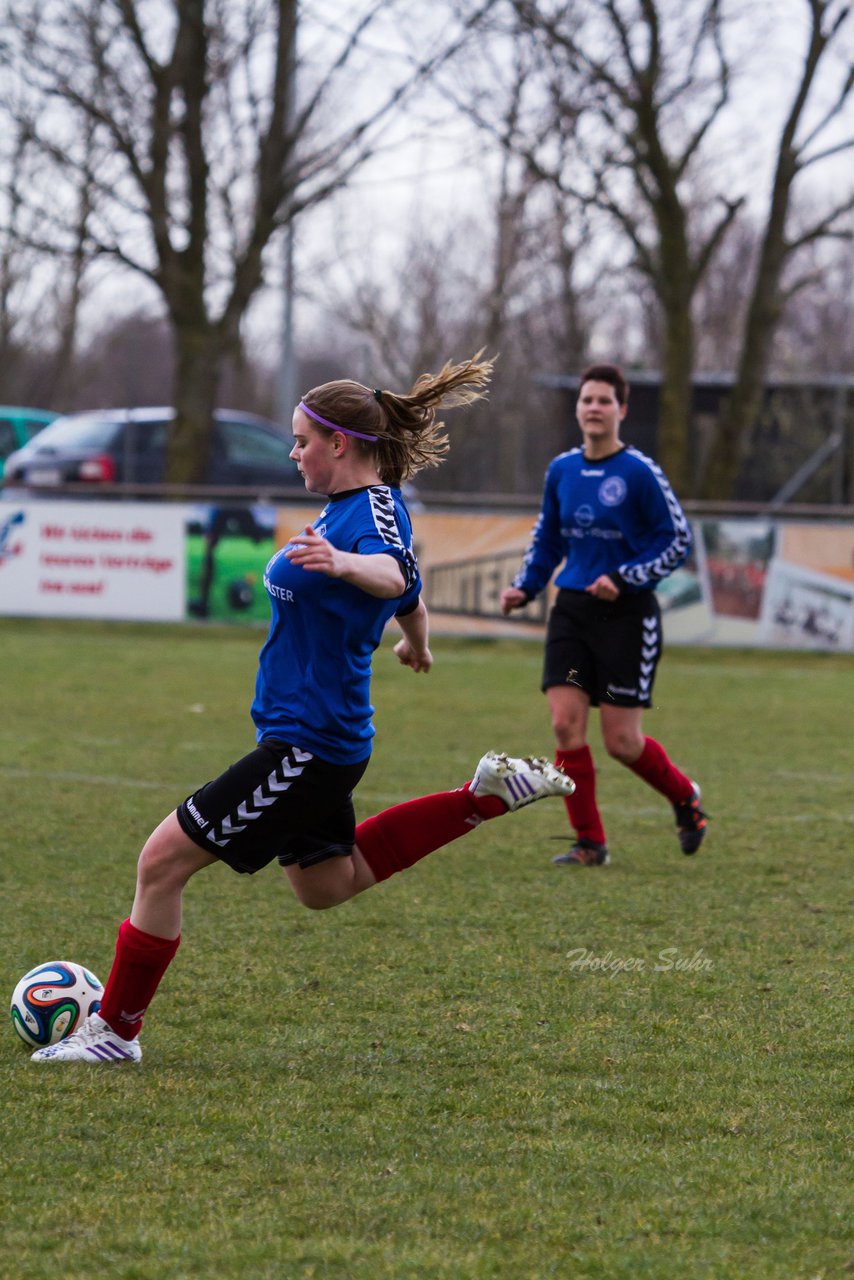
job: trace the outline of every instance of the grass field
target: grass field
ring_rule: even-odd
[[[831,1280],[854,1271],[850,1169],[851,896],[854,659],[670,649],[646,726],[702,784],[713,827],[696,859],[681,856],[666,803],[596,749],[613,866],[591,872],[550,866],[568,833],[559,800],[496,821],[335,912],[311,913],[298,906],[274,867],[251,880],[217,868],[196,878],[187,893],[183,946],[148,1017],[139,1068],[36,1068],[9,1026],[0,1041],[4,1125],[0,1200],[2,1280],[184,1280],[367,1280],[720,1279]],[[0,787],[4,798],[0,967],[8,993],[26,968],[55,957],[82,961],[106,978],[117,925],[130,908],[136,852],[153,824],[192,789],[250,746],[248,707],[260,634],[251,630],[1,621]],[[374,762],[356,796],[361,817],[408,796],[461,784],[484,749],[551,751],[535,643],[436,641],[436,667],[426,680],[398,667],[386,646],[375,659],[378,732]]]

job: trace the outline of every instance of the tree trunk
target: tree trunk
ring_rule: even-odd
[[[665,315],[665,328],[659,412],[657,460],[666,474],[675,492],[682,497],[692,496],[694,489],[690,452],[692,409],[692,377],[694,344],[692,323],[688,306]]]
[[[705,498],[731,499],[744,458],[751,445],[777,329],[783,309],[782,284],[783,269],[799,241],[788,243],[786,231],[794,181],[804,166],[822,156],[815,139],[841,112],[854,85],[854,72],[850,74],[833,107],[802,144],[797,141],[800,123],[807,106],[819,65],[831,43],[843,29],[849,12],[844,7],[831,17],[829,0],[809,0],[811,31],[800,80],[780,138],[772,187],[770,208],[745,326],[744,339],[733,391],[724,409],[712,447],[703,490]],[[801,244],[832,232],[833,222],[848,209],[843,204],[830,219],[821,219],[809,233],[801,236]],[[833,155],[838,148],[830,146],[824,155]],[[822,25],[826,16],[830,21],[826,31]]]
[[[177,361],[175,383],[175,400],[176,420],[170,436],[165,480],[170,483],[201,483],[205,481],[211,454],[213,413],[216,406],[220,369],[224,353],[222,340],[218,332],[209,328],[176,329]]]
[[[702,497],[726,501],[733,497],[743,462],[751,448],[755,425],[759,417],[779,310],[774,298],[770,296],[761,300],[755,296],[751,306],[736,378],[731,394],[725,399],[701,486]]]
[[[766,378],[782,308],[781,279],[787,256],[786,225],[792,183],[795,175],[794,160],[792,156],[778,168],[769,218],[762,244],[755,282],[745,323],[744,336],[732,392],[725,402],[709,455],[701,490],[703,498],[725,500],[733,498],[741,466],[751,447],[755,425],[760,413]]]
[[[692,301],[695,282],[693,265],[688,239],[686,214],[679,198],[675,180],[662,155],[658,168],[661,196],[653,206],[659,238],[659,260],[654,285],[662,310],[664,331],[661,356],[662,378],[659,413],[657,458],[675,491],[683,496],[692,489],[690,454],[692,403],[692,376],[694,357],[694,336],[692,316]]]

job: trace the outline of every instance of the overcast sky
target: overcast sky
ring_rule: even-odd
[[[398,257],[413,221],[422,218],[425,225],[447,229],[475,219],[486,209],[498,162],[476,131],[435,91],[389,122],[382,151],[359,172],[346,190],[301,218],[296,232],[298,284],[322,297],[324,273],[336,259],[342,262],[371,260],[380,277]],[[730,194],[747,196],[757,214],[765,210],[772,162],[782,120],[787,112],[806,43],[807,20],[805,0],[729,0],[727,8],[732,16],[728,36],[736,61],[732,106],[716,139],[716,160],[730,174]],[[253,306],[249,330],[254,348],[271,359],[277,347],[281,308],[275,281]],[[854,157],[850,151],[837,161],[817,168],[806,180],[817,188],[829,187],[854,172]],[[120,290],[109,284],[104,288],[117,310],[135,310],[146,295],[143,283],[125,280]],[[370,48],[379,82],[383,77],[385,59],[394,57],[394,31],[378,28]],[[322,308],[297,300],[297,330],[308,338],[323,330]],[[328,20],[346,26],[348,13],[364,8],[360,0],[319,0]],[[438,8],[429,0],[410,0],[408,11],[428,28],[436,26]],[[307,31],[304,55],[309,61],[323,49],[324,31]],[[838,83],[828,68],[821,85],[824,102],[829,102]],[[854,61],[854,19],[848,19],[847,51]],[[90,303],[90,315],[103,316],[104,295]],[[851,114],[835,130],[854,132]],[[836,68],[842,74],[842,58]]]

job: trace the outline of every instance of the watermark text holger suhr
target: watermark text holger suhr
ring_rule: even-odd
[[[712,971],[713,962],[700,948],[689,956],[681,954],[678,948],[671,947],[660,950],[652,963],[645,956],[618,956],[610,950],[599,956],[589,948],[579,947],[569,951],[566,956],[570,969],[598,973],[611,977],[621,973],[703,973]]]

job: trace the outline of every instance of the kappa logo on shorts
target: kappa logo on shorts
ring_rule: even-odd
[[[293,746],[274,771],[254,790],[251,799],[242,801],[235,811],[225,817],[219,826],[214,826],[207,834],[207,838],[219,847],[227,846],[233,836],[245,830],[250,822],[260,817],[267,807],[274,804],[279,795],[288,790],[296,779],[301,775],[306,764],[313,759],[313,754]]]

